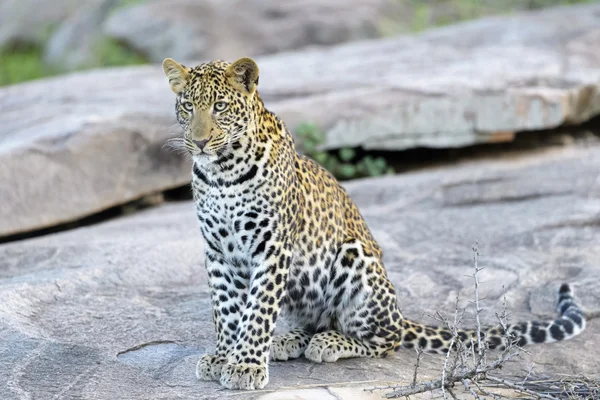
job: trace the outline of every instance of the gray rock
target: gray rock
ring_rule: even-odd
[[[55,28],[58,24],[81,8],[85,8],[91,3],[97,0],[55,0],[51,1],[35,0],[3,0],[0,4],[0,48],[11,45],[24,43],[40,45],[44,44],[51,30]]]
[[[126,70],[105,71],[100,73],[84,73],[0,89],[0,221],[0,236],[15,234],[68,222],[141,197],[147,194],[182,185],[189,181],[189,169],[183,157],[163,148],[166,140],[180,132],[170,127],[174,124],[172,95],[154,68],[143,68],[132,75]],[[162,101],[154,104],[146,99],[146,92],[161,93]],[[125,93],[136,85],[143,89]]]
[[[391,0],[332,0],[325,2],[310,0],[266,0],[218,0],[155,0],[125,8],[114,14],[105,24],[105,35],[124,42],[146,55],[154,62],[160,62],[167,57],[186,60],[197,59],[228,59],[272,53],[300,48],[309,45],[329,45],[354,40],[381,36],[383,21],[398,19],[408,7]]]
[[[171,204],[93,226],[0,246],[0,382],[4,399],[86,398],[97,399],[255,398],[265,392],[245,393],[222,391],[217,383],[198,382],[193,374],[199,355],[215,346],[208,287],[203,266],[203,246],[191,202]],[[600,144],[551,149],[531,155],[514,155],[503,159],[478,161],[397,176],[351,182],[347,186],[383,248],[390,278],[396,286],[401,307],[406,317],[432,323],[422,312],[453,316],[456,293],[465,307],[472,295],[472,245],[479,242],[483,305],[482,320],[494,324],[505,287],[511,319],[553,317],[556,291],[561,282],[571,281],[581,302],[591,309],[599,304],[600,254]],[[353,382],[365,386],[412,381],[415,352],[404,349],[385,359],[355,359],[317,366],[302,359],[271,364],[270,390],[312,388],[308,391],[267,394],[264,399],[312,398],[317,395],[339,399],[362,398],[360,389],[348,389]],[[570,341],[529,347],[527,353],[503,369],[503,373],[525,374],[533,362],[537,374],[585,374],[596,378],[600,369],[600,324],[594,319],[582,335]],[[432,356],[423,358],[420,379],[439,377],[444,357]],[[473,325],[473,309],[469,308],[463,325]],[[334,388],[316,389],[315,385]]]
[[[456,147],[480,143],[510,141],[518,131],[543,129],[584,121],[600,112],[600,61],[595,50],[600,42],[600,4],[592,4],[570,7],[561,7],[514,16],[486,18],[430,31],[423,34],[351,43],[330,48],[293,52],[262,58],[261,93],[281,100],[272,107],[284,115],[290,126],[311,119],[327,131],[326,148],[361,146],[370,149],[396,150],[417,147]],[[138,35],[157,49],[153,58],[157,60],[169,56],[182,58],[232,58],[257,52],[249,45],[206,50],[220,40],[166,41],[159,50],[154,36],[144,29]],[[134,18],[134,12],[149,13],[152,6],[161,10],[167,6],[158,2],[125,11],[108,23],[126,30],[140,28],[143,24],[124,24],[125,20]],[[154,21],[151,25],[171,36],[171,25]],[[193,29],[222,32],[208,25],[196,24]],[[222,17],[206,12],[210,21],[222,21]],[[176,37],[195,36],[188,31]],[[245,37],[259,44],[249,33]],[[190,17],[195,14],[184,7]],[[156,17],[169,14],[156,12]]]
[[[540,6],[527,1],[473,3],[467,11],[461,2],[445,1],[415,2],[391,0],[329,0],[325,2],[316,0],[151,0],[122,9],[110,18],[105,25],[105,35],[123,42],[142,53],[155,62],[161,62],[166,56],[183,60],[232,59],[244,56],[254,56],[298,49],[310,46],[326,46],[363,39],[385,37],[457,22],[466,18],[519,11]],[[543,6],[549,6],[552,2],[545,1]]]
[[[260,91],[269,108],[278,113],[292,130],[305,121],[314,121],[326,131],[326,147],[361,146],[370,149],[403,149],[421,146],[438,147],[458,147],[479,143],[511,140],[516,132],[541,129],[583,122],[600,113],[600,58],[596,49],[600,40],[600,4],[590,4],[507,17],[490,18],[436,30],[420,35],[351,43],[326,49],[293,52],[257,58],[261,70]],[[189,179],[187,171],[178,158],[160,153],[159,149],[174,123],[173,98],[160,67],[138,67],[96,71],[0,89],[0,180],[0,236],[37,229],[76,219],[149,193],[184,183]],[[147,153],[145,143],[151,144]]]
[[[61,24],[49,39],[44,54],[44,61],[50,66],[57,70],[75,70],[97,64],[97,47],[100,41],[102,31],[101,27],[109,13],[120,0],[97,0],[92,2],[86,7],[81,8]]]
[[[440,148],[513,140],[515,132],[551,128],[564,124],[576,124],[600,113],[600,58],[595,50],[600,42],[600,3],[581,6],[563,7],[508,17],[492,17],[429,31],[424,34],[346,44],[327,49],[282,54],[261,60],[263,91],[281,100],[274,108],[285,116],[289,125],[294,126],[305,120],[313,120],[327,131],[326,147],[362,146],[368,149],[396,150],[422,146]]]

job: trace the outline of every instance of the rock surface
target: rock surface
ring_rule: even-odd
[[[62,398],[108,399],[245,398],[285,399],[294,398],[376,398],[348,388],[352,383],[364,386],[412,380],[415,352],[402,350],[386,359],[353,359],[331,364],[314,365],[303,359],[272,364],[269,389],[300,388],[311,390],[273,394],[222,391],[216,383],[198,382],[193,374],[199,355],[215,346],[208,289],[203,266],[203,249],[191,202],[171,204],[94,226],[0,246],[0,384],[3,400]],[[425,322],[433,322],[422,312],[453,314],[456,294],[460,292],[463,306],[472,295],[472,246],[479,241],[483,305],[482,317],[485,323],[495,323],[494,311],[500,311],[504,285],[512,320],[553,316],[556,291],[562,281],[572,282],[581,303],[591,308],[600,304],[598,261],[600,257],[600,144],[552,149],[530,155],[513,154],[498,160],[482,160],[398,176],[352,182],[346,185],[385,251],[385,262],[405,316]],[[538,374],[584,374],[600,378],[600,323],[591,319],[584,334],[568,342],[531,346],[527,354],[502,371],[525,375],[532,362]],[[432,356],[423,358],[420,380],[439,376],[444,357]],[[473,325],[472,312],[463,323]]]
[[[359,39],[381,37],[384,22],[398,20],[406,9],[398,2],[387,0],[332,0],[325,2],[314,0],[248,0],[244,1],[232,0],[154,0],[122,9],[106,21],[104,30],[107,36],[121,41],[147,56],[154,62],[160,62],[167,57],[185,60],[200,59],[229,59],[273,53],[300,48],[309,45],[330,45]]]
[[[118,70],[76,75],[8,87],[0,90],[0,221],[0,237],[48,227],[74,220],[141,197],[149,193],[184,185],[189,179],[189,168],[182,157],[163,148],[166,140],[179,132],[170,128],[174,122],[172,95],[155,69],[145,77],[138,73],[132,80],[126,72]],[[147,101],[146,92],[155,93],[165,100],[157,104]]]
[[[60,25],[50,38],[44,53],[44,61],[56,70],[70,71],[87,67],[94,64],[98,56],[96,54],[102,31],[101,27],[110,11],[118,4],[119,0],[96,0],[84,8],[81,8]]]
[[[420,35],[351,43],[326,49],[292,52],[258,58],[261,70],[260,91],[269,108],[279,113],[291,129],[304,121],[314,121],[326,131],[326,147],[361,146],[370,149],[402,149],[422,146],[437,147],[456,147],[479,143],[511,140],[515,132],[555,127],[562,124],[582,122],[600,113],[600,58],[596,50],[600,42],[600,3],[581,6],[553,9],[509,17],[489,18],[435,30]],[[0,236],[38,229],[79,218],[151,192],[182,184],[188,180],[188,173],[178,157],[159,151],[174,122],[173,97],[159,67],[136,67],[89,72],[0,89],[0,162],[4,167],[0,173]]]
[[[582,122],[600,113],[600,58],[595,50],[600,43],[600,3],[583,6],[558,8],[508,17],[488,18],[428,31],[424,34],[346,44],[327,49],[284,54],[262,59],[262,88],[281,101],[274,106],[292,127],[303,120],[313,120],[327,131],[327,147],[362,146],[369,149],[402,149],[414,147],[454,147],[482,143],[512,140],[515,132],[541,129]],[[576,20],[577,24],[567,23]]]
[[[24,43],[40,45],[44,43],[50,31],[58,24],[81,9],[86,7],[97,0],[55,0],[51,1],[29,0],[3,0],[0,4],[0,48]]]

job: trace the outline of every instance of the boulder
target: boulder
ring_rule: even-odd
[[[98,0],[55,0],[51,1],[29,0],[3,0],[0,4],[0,48],[24,43],[29,44],[40,45],[44,44],[50,32],[54,28],[64,20],[78,11],[87,7]]]
[[[62,23],[50,37],[44,52],[44,62],[58,71],[70,71],[87,67],[98,64],[97,53],[102,31],[101,27],[109,12],[118,4],[119,0],[96,0],[87,7],[81,8]]]
[[[129,6],[117,12],[106,21],[104,31],[107,36],[121,41],[147,56],[154,62],[160,62],[166,57],[188,60],[197,59],[229,59],[273,53],[300,48],[309,45],[330,45],[359,39],[381,37],[385,21],[399,20],[408,8],[391,0],[336,0],[325,2],[310,0],[250,0],[246,1],[230,0],[215,1],[211,0],[155,0]]]
[[[185,158],[163,147],[168,138],[179,134],[174,118],[172,94],[156,69],[148,67],[135,70],[114,70],[78,74],[8,87],[0,90],[0,221],[0,236],[12,235],[66,223],[142,197],[148,194],[183,185],[189,181],[189,166]],[[146,92],[158,94],[159,102],[147,101]]]
[[[360,146],[369,149],[396,150],[418,147],[456,147],[512,140],[516,132],[553,128],[565,124],[581,123],[600,113],[600,59],[596,50],[600,40],[600,3],[552,9],[512,16],[488,18],[434,30],[418,35],[357,42],[324,49],[304,50],[257,58],[261,70],[260,91],[268,107],[279,114],[292,130],[302,122],[313,121],[326,132],[325,148]],[[0,236],[29,231],[77,219],[150,193],[185,183],[189,178],[185,162],[174,154],[159,151],[174,125],[173,96],[159,67],[145,66],[87,72],[0,89],[0,162],[4,167],[0,173]]]
[[[545,129],[584,121],[600,112],[600,61],[595,50],[600,42],[600,4],[560,7],[511,16],[491,17],[427,31],[423,34],[349,43],[344,45],[285,53],[261,58],[261,92],[279,101],[271,107],[285,115],[291,127],[308,120],[318,123],[327,133],[325,148],[360,146],[368,149],[397,150],[415,147],[456,147],[482,143],[510,141],[518,131]],[[223,15],[201,8],[213,4],[183,1],[179,3],[152,2],[126,9],[114,15],[107,25],[114,30],[139,30],[136,36],[148,46],[131,45],[143,51],[153,51],[152,59],[161,60],[167,56],[183,59],[233,59],[240,56],[265,53],[251,47],[263,43],[248,32],[236,36],[235,45],[218,45],[228,39],[221,29],[214,29],[211,24],[222,24],[230,29],[240,24],[230,23]],[[270,24],[256,23],[251,10],[241,14],[257,29],[266,29]],[[218,31],[218,38],[182,41],[178,38],[207,35]],[[152,28],[175,39],[159,41],[148,31]],[[168,17],[169,13],[188,16],[194,23],[178,23],[186,18]],[[353,12],[353,2],[339,2],[340,7],[347,7]],[[124,21],[136,20],[136,15],[147,23],[131,24]],[[250,9],[261,10],[251,2],[244,2]],[[303,25],[286,23],[285,28]],[[289,7],[285,1],[275,7]],[[196,23],[199,18],[212,22]],[[289,14],[300,18],[302,12]],[[280,39],[284,34],[269,35]],[[178,24],[164,21],[173,18]],[[116,37],[127,40],[125,34]],[[577,24],[564,23],[577,20]],[[226,12],[219,6],[219,13]]]
[[[346,44],[324,49],[289,53],[262,58],[262,91],[280,100],[273,106],[292,127],[303,121],[311,120],[326,130],[326,148],[362,146],[367,149],[396,150],[418,147],[441,148],[510,141],[517,132],[552,128],[565,124],[578,124],[600,113],[600,58],[595,50],[600,43],[600,4],[556,8],[504,17],[491,17],[432,30],[419,35],[394,37]]]
[[[203,245],[191,202],[170,203],[126,217],[61,233],[0,245],[0,370],[3,399],[40,398],[132,399],[229,398],[252,399],[264,394],[266,399],[310,398],[374,399],[351,385],[370,386],[412,382],[415,351],[401,350],[385,359],[350,359],[331,364],[311,364],[304,359],[272,363],[269,390],[308,389],[276,394],[224,392],[216,382],[200,382],[193,376],[199,355],[215,346],[208,286],[203,265]],[[581,303],[591,309],[599,304],[600,204],[600,143],[594,142],[491,160],[487,159],[389,177],[356,181],[346,185],[384,250],[387,270],[395,286],[404,316],[428,323],[435,322],[423,313],[453,316],[456,296],[460,295],[460,307],[468,306],[463,325],[473,326],[474,314],[468,300],[473,298],[473,246],[478,243],[483,323],[496,323],[494,312],[501,312],[504,289],[511,320],[553,317],[558,286],[563,282],[571,282]],[[579,337],[566,342],[530,346],[527,353],[509,363],[501,372],[524,377],[533,363],[535,375],[582,374],[597,378],[600,370],[600,325],[596,318]],[[444,356],[429,356],[422,359],[419,379],[439,378]]]
[[[526,2],[471,4],[449,1],[416,2],[389,0],[330,0],[326,2],[311,0],[148,0],[141,3],[136,3],[117,12],[103,24],[106,36],[120,41],[148,57],[151,61],[160,62],[167,56],[184,60],[232,59],[244,56],[254,56],[298,49],[310,46],[327,46],[364,39],[386,37],[401,33],[412,32],[482,16],[515,12],[552,5],[546,1],[541,4]]]

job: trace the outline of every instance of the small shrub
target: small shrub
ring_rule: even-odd
[[[379,176],[387,174],[394,174],[394,170],[383,157],[375,157],[368,154],[361,156],[357,150],[349,147],[340,149],[336,151],[325,151],[321,149],[326,140],[324,134],[314,123],[302,123],[296,130],[297,135],[301,140],[300,146],[302,151],[308,156],[316,161],[338,178],[342,180],[364,177],[368,177]]]
[[[42,48],[35,46],[26,46],[16,49],[0,49],[0,86],[12,84],[35,79],[45,76],[51,75],[52,71],[45,67],[42,61]]]
[[[127,47],[118,41],[107,38],[102,38],[97,43],[95,48],[96,62],[90,67],[105,67],[146,64],[149,62],[146,58]]]
[[[8,85],[59,74],[66,72],[56,68],[50,67],[44,63],[43,56],[43,49],[41,46],[25,45],[19,45],[6,48],[0,49],[0,86]],[[147,59],[117,41],[107,38],[103,38],[98,40],[94,47],[94,59],[90,61],[89,65],[78,69],[82,70],[92,68],[144,64],[148,63]]]

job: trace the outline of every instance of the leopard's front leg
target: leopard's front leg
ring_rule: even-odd
[[[220,380],[223,366],[227,363],[228,356],[233,352],[237,338],[236,330],[239,325],[244,304],[245,293],[249,285],[249,279],[239,275],[225,263],[220,254],[207,249],[206,256],[206,265],[212,302],[213,318],[217,339],[216,354],[205,354],[197,364],[196,374],[199,379],[206,380]]]
[[[239,335],[233,351],[229,356],[226,365],[222,368],[220,381],[223,386],[232,389],[261,389],[267,384],[269,379],[268,362],[272,336],[279,311],[291,260],[291,244],[289,240],[282,242],[282,235],[276,234],[271,235],[266,233],[272,239],[259,241],[253,255],[262,258],[256,265],[252,272],[248,297],[238,331]]]

